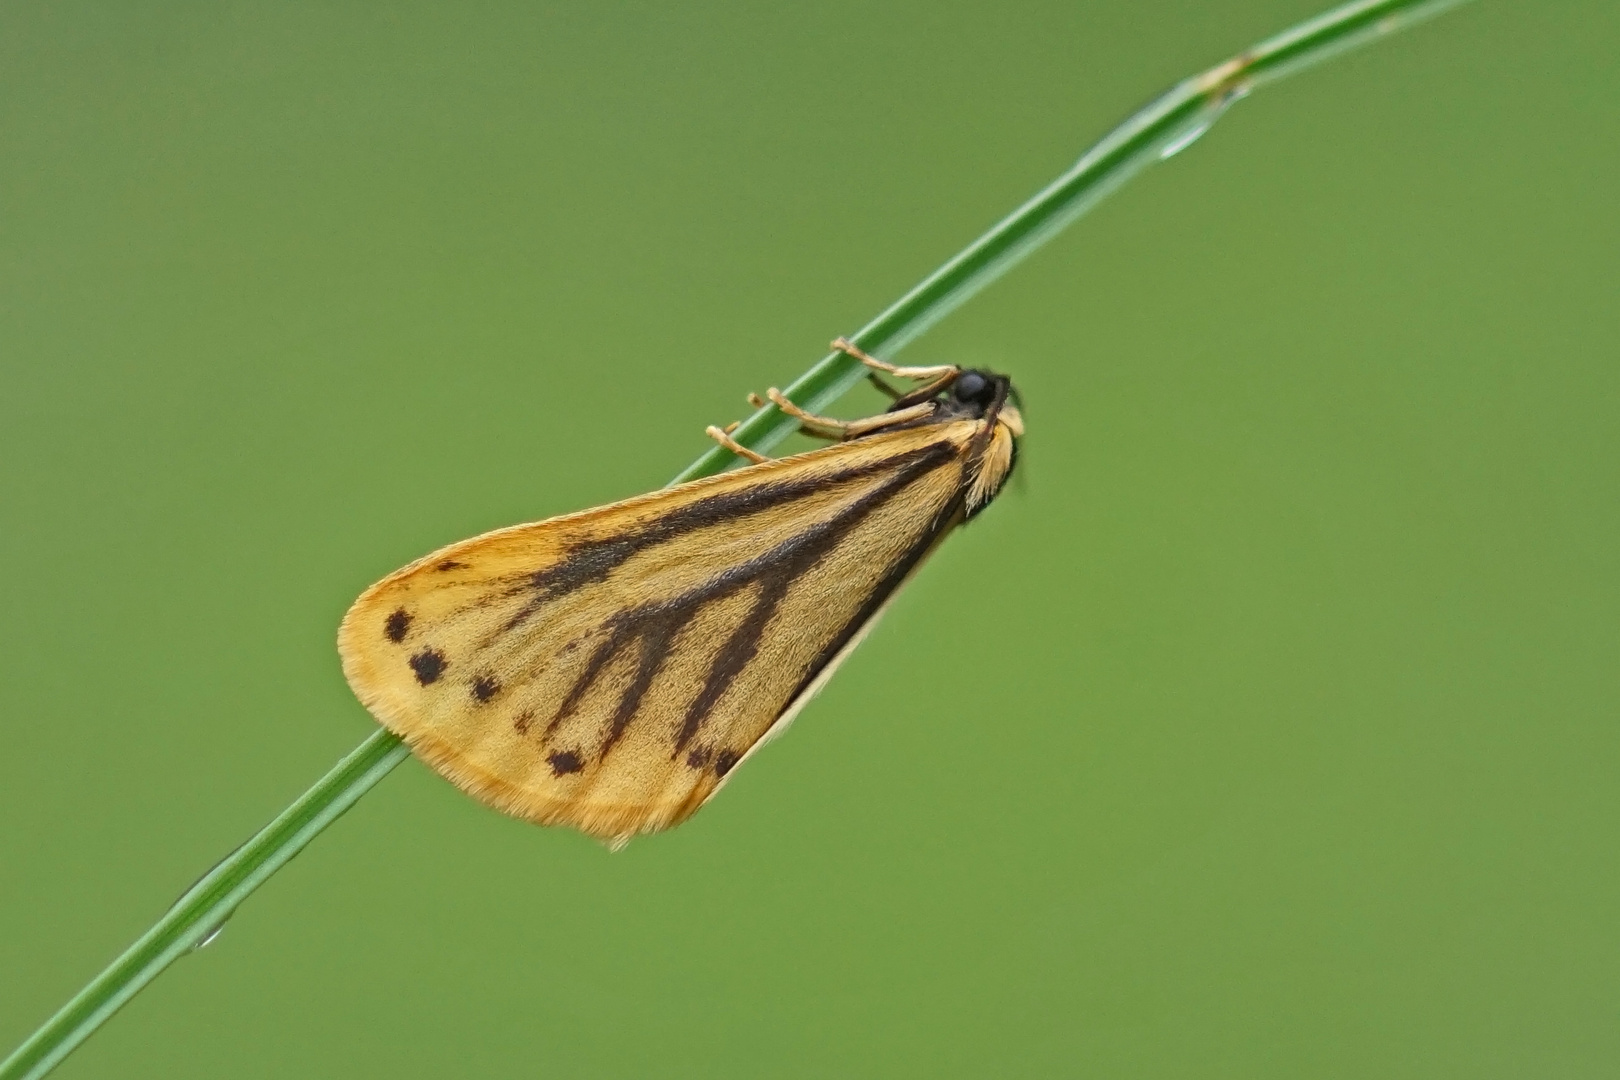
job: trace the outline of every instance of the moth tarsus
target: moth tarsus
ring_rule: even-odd
[[[869,370],[867,374],[868,381],[883,395],[893,401],[903,396],[903,392],[892,386],[875,370]]]
[[[769,387],[766,395],[769,401],[787,415],[799,420],[801,424],[801,431],[826,438],[843,439],[847,434],[848,426],[845,422],[812,414],[800,408],[790,400],[776,387]]]
[[[705,429],[705,433],[722,447],[736,455],[756,464],[767,463],[772,459],[738,443],[731,437],[730,432],[737,425],[732,425],[724,429],[711,425]]]
[[[898,377],[928,380],[936,380],[952,377],[961,370],[954,365],[944,365],[913,367],[898,366],[872,356],[855,345],[846,338],[840,337],[833,340],[830,345],[833,350],[845,353],[873,370],[887,373]]]
[[[345,675],[364,704],[440,773],[491,806],[534,822],[571,825],[619,847],[632,836],[676,825],[701,807],[760,745],[785,728],[872,626],[893,595],[950,531],[988,506],[1013,470],[1024,423],[1006,376],[950,366],[901,367],[876,359],[840,338],[837,347],[878,373],[925,381],[878,415],[846,422],[813,415],[772,389],[772,402],[834,444],[796,456],[772,460],[736,442],[730,428],[710,427],[707,435],[751,463],[733,471],[590,510],[483,534],[433,553],[374,584],[349,609],[338,634]]]

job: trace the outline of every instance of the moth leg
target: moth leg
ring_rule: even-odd
[[[898,397],[895,401],[895,408],[912,406],[929,401],[953,383],[960,374],[960,369],[952,367],[942,376]]]
[[[817,416],[813,413],[808,413],[787,400],[787,395],[774,387],[765,391],[765,397],[771,398],[771,404],[788,415],[797,420],[807,436],[819,436],[825,439],[841,439],[849,433],[849,423],[829,416]]]
[[[905,396],[903,392],[892,386],[880,377],[877,371],[873,370],[868,372],[868,379],[878,391],[893,401]]]
[[[845,425],[847,438],[855,437],[888,427],[926,418],[932,415],[935,411],[934,405],[927,400],[912,405],[859,420],[849,422]]]
[[[871,369],[870,376],[884,393],[890,393],[897,405],[908,406],[927,401],[952,384],[961,373],[961,369],[954,365],[943,365],[928,367],[901,367],[875,359],[842,337],[831,343],[833,348],[844,352],[860,361]],[[925,385],[903,394],[894,391],[875,376],[879,370],[901,377],[931,380]]]
[[[806,433],[823,437],[841,439],[847,434],[849,425],[845,422],[808,413],[792,402],[775,387],[770,387],[767,392],[768,399],[788,415],[799,420]]]
[[[831,438],[836,440],[840,436],[827,434],[823,431],[815,430],[807,426],[801,425],[798,431],[803,435],[814,438]],[[747,396],[748,403],[756,409],[764,407],[769,403],[756,393],[750,392]],[[740,422],[735,422],[724,430],[728,434],[734,430]]]
[[[871,356],[851,343],[846,338],[840,337],[831,342],[831,348],[845,353],[871,369],[904,378],[937,380],[946,378],[954,380],[961,370],[954,365],[944,365],[913,367],[906,367],[894,365]]]
[[[719,445],[737,455],[746,459],[755,464],[767,463],[773,460],[746,447],[735,441],[726,430],[710,424],[706,429],[706,434],[715,440]]]
[[[767,391],[771,401],[789,415],[801,420],[802,429],[808,434],[832,438],[847,439],[887,427],[927,417],[935,410],[930,402],[922,402],[906,408],[852,421],[839,421],[811,414],[801,409],[774,387]]]

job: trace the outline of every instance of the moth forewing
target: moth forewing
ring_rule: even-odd
[[[364,704],[434,768],[485,803],[528,820],[569,825],[610,840],[669,827],[697,810],[768,733],[781,730],[848,654],[901,584],[951,528],[995,495],[1012,464],[1012,440],[1022,427],[1013,409],[979,411],[946,400],[907,422],[876,428],[820,450],[752,466],[588,511],[491,532],[436,551],[371,586],[351,607],[338,633],[345,675]]]
[[[818,695],[837,670],[877,625],[904,585],[917,572],[952,529],[962,521],[959,515],[936,534],[933,541],[906,570],[901,579],[886,595],[882,595],[871,612],[827,663],[810,678],[781,714],[738,762],[738,767],[762,747],[786,731],[806,705]],[[727,775],[709,796],[724,786]]]

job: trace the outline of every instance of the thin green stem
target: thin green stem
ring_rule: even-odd
[[[849,338],[868,353],[887,357],[915,339],[1145,167],[1174,155],[1204,133],[1233,102],[1259,87],[1361,43],[1381,37],[1457,5],[1464,0],[1360,0],[1340,6],[1286,30],[1208,70],[1180,82],[1099,140],[1073,165]],[[810,412],[821,412],[865,375],[863,366],[842,352],[831,352],[785,389],[787,398]],[[764,452],[797,429],[797,421],[768,404],[744,420],[732,434],[739,444]],[[675,478],[678,483],[720,471],[735,459],[731,452],[715,446]]]
[[[1458,0],[1356,0],[1301,23],[1202,73],[1183,81],[1102,138],[1071,167],[854,334],[850,340],[870,353],[893,355],[1147,165],[1168,158],[1202,135],[1231,103],[1261,85],[1462,2]],[[175,959],[209,941],[244,899],[408,755],[398,737],[379,729],[279,816],[201,878],[152,927],[0,1064],[0,1080],[42,1077]],[[861,377],[865,370],[846,354],[832,352],[786,388],[788,397],[810,411],[822,411]],[[798,423],[771,405],[747,418],[732,435],[741,445],[761,451],[779,443]],[[722,471],[735,457],[728,450],[712,448],[674,479],[681,482]]]
[[[403,759],[409,751],[394,734],[379,728],[289,807],[186,891],[157,923],[63,1007],[0,1066],[0,1078],[43,1076],[175,959],[206,943],[232,915],[239,904]]]

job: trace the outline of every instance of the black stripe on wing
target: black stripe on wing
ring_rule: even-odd
[[[571,545],[560,562],[531,574],[508,595],[532,594],[503,627],[506,632],[516,628],[538,613],[544,605],[591,583],[604,581],[611,572],[639,552],[699,529],[721,524],[741,516],[771,508],[824,491],[835,485],[926,462],[929,469],[958,454],[955,445],[943,440],[886,459],[807,477],[769,482],[705,497],[673,510],[632,531],[609,538],[581,541]]]
[[[593,543],[583,555],[593,574],[606,562],[602,551],[618,556],[622,545],[634,544],[637,551],[704,525],[822,490],[831,484],[880,471],[891,474],[834,515],[817,522],[748,561],[734,565],[678,596],[618,611],[604,624],[605,638],[597,646],[544,730],[548,738],[571,717],[614,660],[636,649],[634,671],[606,722],[598,758],[603,760],[628,729],[679,633],[705,606],[757,585],[758,592],[747,612],[716,651],[702,687],[689,706],[672,743],[672,760],[686,749],[733,682],[755,656],[761,636],[794,581],[812,569],[834,549],[842,537],[929,472],[958,460],[957,446],[942,440],[873,466],[775,487],[773,491],[728,493],[668,516],[680,520],[652,522],[636,536]],[[949,519],[942,517],[922,532],[915,547],[900,560],[908,570]],[[591,579],[565,573],[551,576],[538,586],[554,598],[552,590],[566,580],[575,588]],[[878,603],[904,575],[904,570],[885,577]],[[869,617],[870,599],[855,624],[842,635],[844,640]],[[815,663],[818,671],[836,651],[836,647]]]

